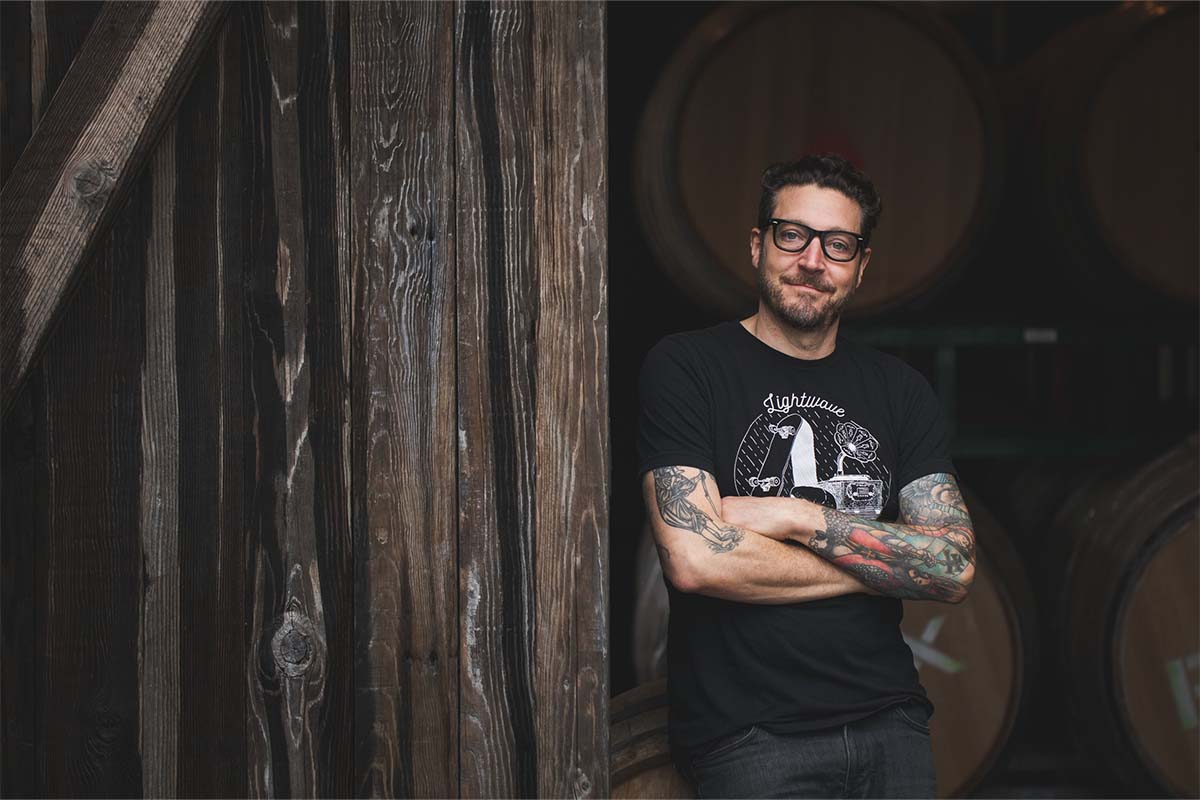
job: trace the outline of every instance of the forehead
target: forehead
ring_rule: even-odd
[[[783,187],[776,193],[774,217],[798,221],[820,230],[836,229],[861,232],[861,210],[857,203],[838,190],[809,185]]]

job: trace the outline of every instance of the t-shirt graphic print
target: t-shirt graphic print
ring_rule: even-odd
[[[845,410],[816,396],[769,393],[763,400],[764,411],[750,423],[738,448],[734,468],[734,491],[741,496],[788,496],[809,500],[857,516],[877,519],[887,502],[891,476],[886,466],[878,459],[879,441],[865,426],[845,417]]]

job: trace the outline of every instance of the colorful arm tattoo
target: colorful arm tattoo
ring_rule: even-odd
[[[673,466],[654,469],[653,474],[657,505],[660,515],[668,525],[698,534],[704,538],[712,552],[728,552],[736,548],[744,537],[744,532],[737,527],[726,525],[720,520],[708,486],[709,475],[698,468],[692,476],[687,475],[682,468]],[[691,497],[697,486],[701,487],[712,513],[692,503]]]
[[[954,476],[938,472],[913,481],[902,489],[900,499],[902,523],[890,523],[856,517],[830,509],[823,509],[825,530],[816,530],[807,544],[811,549],[852,574],[862,583],[885,595],[905,599],[926,599],[957,602],[965,597],[969,576],[973,575],[976,553],[971,521]]]

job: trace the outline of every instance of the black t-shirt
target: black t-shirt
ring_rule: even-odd
[[[732,320],[707,329],[665,336],[648,354],[640,373],[639,478],[649,469],[673,465],[696,467],[714,474],[722,496],[790,495],[813,500],[863,518],[897,520],[899,490],[911,481],[932,473],[953,473],[943,410],[925,377],[895,357],[838,337],[832,354],[814,361],[792,357],[762,342],[738,322]],[[670,605],[668,648],[669,737],[675,754],[702,751],[711,740],[752,724],[777,732],[815,730],[862,718],[892,704],[916,699],[932,710],[899,627],[903,609],[901,600],[859,593],[814,601],[785,604],[743,603],[678,591],[666,580]]]

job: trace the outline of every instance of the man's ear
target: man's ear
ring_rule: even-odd
[[[871,248],[868,247],[863,250],[862,260],[858,272],[858,276],[855,289],[859,288],[860,285],[872,252]]]
[[[760,229],[756,228],[751,229],[750,248],[750,254],[753,267],[757,270],[759,266],[759,260],[761,256],[762,239]]]

